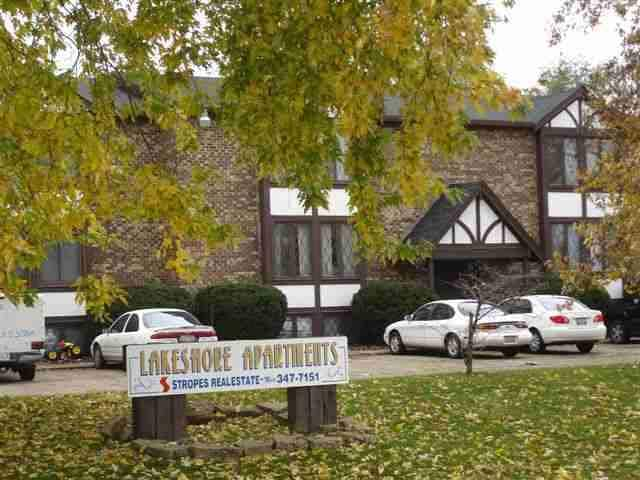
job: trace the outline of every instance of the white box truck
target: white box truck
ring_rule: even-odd
[[[36,367],[35,362],[42,358],[44,353],[45,323],[43,304],[39,300],[32,308],[23,305],[15,306],[5,297],[0,294],[0,371],[10,371],[17,372],[22,380],[34,380]]]

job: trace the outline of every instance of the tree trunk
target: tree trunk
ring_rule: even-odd
[[[473,315],[469,313],[468,336],[467,343],[465,347],[464,361],[466,368],[466,374],[471,375],[473,371],[473,353],[472,355],[473,347],[474,326]]]

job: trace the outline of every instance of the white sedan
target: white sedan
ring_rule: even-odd
[[[418,308],[413,314],[405,316],[403,320],[393,323],[386,327],[383,338],[393,354],[403,353],[406,347],[413,347],[443,350],[452,358],[460,358],[468,338],[469,313],[475,314],[478,303],[473,300],[448,300],[429,303]],[[528,328],[526,315],[509,315],[494,305],[482,304],[480,311],[480,316],[474,338],[474,349],[498,350],[508,357],[514,357],[523,346],[527,346],[532,338]]]
[[[575,344],[580,352],[587,353],[591,351],[596,343],[604,340],[606,336],[606,328],[603,315],[600,311],[591,309],[579,301],[571,297],[555,295],[531,295],[511,298],[500,304],[507,312],[532,314],[529,323],[532,336],[529,348],[532,353],[543,353],[548,345]]]
[[[90,349],[96,368],[102,368],[106,362],[124,363],[124,346],[152,343],[205,342],[218,341],[215,329],[210,326],[201,325],[197,319],[187,311],[176,309],[143,309],[127,312],[118,317],[109,328],[93,340]]]

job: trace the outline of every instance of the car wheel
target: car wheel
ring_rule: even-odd
[[[390,334],[389,343],[389,348],[392,354],[400,354],[405,352],[405,348],[399,333],[394,331]]]
[[[587,353],[591,352],[594,346],[594,342],[582,342],[584,343],[580,343],[576,344],[578,350],[582,353]]]
[[[453,334],[449,334],[445,339],[445,348],[447,355],[451,358],[461,358],[463,353],[462,348],[461,342],[457,335]]]
[[[532,330],[532,337],[529,346],[529,350],[533,353],[542,353],[546,350],[546,346],[539,331],[535,330]]]
[[[31,365],[29,366],[21,367],[18,371],[21,380],[26,381],[31,381],[34,379],[35,375],[36,369],[35,365]]]
[[[502,354],[507,358],[511,358],[516,356],[519,352],[519,348],[515,347],[510,347],[512,348],[506,348],[501,350]]]
[[[101,369],[105,367],[105,362],[101,349],[99,345],[96,345],[93,350],[93,354],[94,364],[96,369]]]
[[[629,336],[627,330],[622,322],[614,322],[609,328],[609,333],[608,331],[610,341],[615,344],[623,344],[629,342]]]

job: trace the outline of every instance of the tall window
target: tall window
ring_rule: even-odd
[[[40,283],[46,285],[68,285],[76,281],[81,276],[81,246],[75,243],[65,242],[55,245],[49,249],[48,256],[40,270]]]
[[[546,137],[544,144],[544,156],[547,175],[547,183],[551,185],[567,187],[573,187],[577,186],[579,161],[578,160],[578,147],[576,138],[564,137]]]
[[[347,152],[347,145],[346,140],[342,137],[338,135],[338,146],[341,153],[341,156],[332,163],[330,167],[330,174],[334,181],[339,183],[342,182],[346,182],[350,181],[350,177],[346,173],[343,161],[345,156]]]
[[[565,137],[560,136],[545,136],[544,141],[544,159],[546,182],[550,187],[577,187],[579,178],[579,171],[592,172],[596,170],[603,155],[612,151],[613,145],[610,140],[599,138]]]
[[[327,223],[321,225],[321,255],[322,275],[336,277],[354,277],[356,274],[353,243],[354,244],[352,225],[347,224]]]
[[[311,223],[275,223],[273,230],[273,271],[275,277],[296,278],[311,277]]]
[[[312,336],[312,323],[313,325],[312,317],[307,315],[288,315],[286,318],[279,336],[281,338],[309,337]]]
[[[585,139],[585,154],[586,168],[589,173],[596,171],[599,163],[604,154],[612,152],[613,147],[613,143],[609,140],[594,138]]]
[[[332,163],[330,170],[330,174],[332,178],[333,178],[335,182],[346,182],[350,181],[350,177],[347,174],[343,163],[341,160],[337,160]]]
[[[576,224],[551,224],[552,247],[553,253],[558,253],[564,257],[568,258],[570,263],[575,263],[588,261],[590,257],[589,253],[576,229]]]

